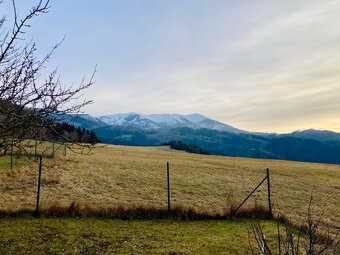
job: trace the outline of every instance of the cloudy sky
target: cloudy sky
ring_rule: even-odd
[[[128,112],[149,113],[200,113],[239,128],[252,131],[283,132],[311,128],[340,131],[340,1],[312,0],[269,1],[187,0],[117,0],[83,1],[52,0],[50,13],[35,18],[26,35],[29,39],[34,38],[41,54],[45,53],[57,42],[65,36],[65,40],[50,63],[50,69],[57,67],[64,83],[79,82],[84,75],[89,76],[96,63],[98,67],[95,84],[85,95],[95,102],[84,110],[93,115]],[[18,5],[18,12],[23,14],[34,1],[27,1]],[[10,14],[9,0],[5,0],[5,13]]]

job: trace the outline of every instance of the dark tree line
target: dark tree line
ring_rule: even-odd
[[[207,155],[211,154],[207,151],[202,149],[196,145],[192,144],[187,144],[181,141],[171,141],[169,142],[161,144],[164,145],[170,146],[170,148],[177,150],[182,150],[190,153],[203,154]]]
[[[76,127],[73,125],[66,123],[59,124],[58,122],[56,129],[56,130],[58,134],[62,134],[62,138],[61,136],[55,136],[50,138],[52,139],[56,139],[60,141],[69,141],[79,143],[86,143],[93,144],[100,143],[100,141],[97,137],[95,132],[93,131],[78,127]]]

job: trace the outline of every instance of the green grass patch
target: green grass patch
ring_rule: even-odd
[[[21,167],[31,165],[33,159],[29,159],[28,157],[24,156],[19,157],[15,156],[12,157],[12,169],[11,166],[11,156],[9,155],[7,156],[1,156],[0,159],[0,174],[3,173],[9,173],[12,171],[14,171],[20,169]]]
[[[185,221],[163,220],[138,220],[131,221],[91,218],[44,218],[38,219],[26,217],[21,218],[0,219],[0,254],[245,254],[248,248],[248,231],[251,227],[251,220],[219,221]],[[276,223],[272,221],[263,221],[262,223],[268,239],[275,243],[276,233]]]

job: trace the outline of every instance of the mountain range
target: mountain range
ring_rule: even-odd
[[[331,163],[340,164],[340,133],[324,130],[316,130],[312,129],[292,132],[288,134],[262,133],[254,133],[239,129],[197,113],[187,115],[173,114],[154,114],[146,115],[131,112],[133,113],[114,114],[95,117],[88,114],[70,115],[65,115],[60,121],[69,123],[82,128],[93,130],[101,141],[105,143],[126,145],[149,146],[159,145],[171,141],[180,141],[198,146],[203,150],[211,154],[233,156],[263,158],[282,159],[312,162]]]
[[[87,128],[94,128],[106,126],[125,127],[131,127],[144,130],[154,130],[178,128],[185,127],[195,129],[203,129],[201,128],[238,133],[246,131],[238,129],[231,126],[196,113],[187,115],[173,114],[156,114],[144,115],[131,112],[132,113],[122,113],[94,117],[88,114],[73,115],[69,115],[69,121],[73,122],[76,125]]]

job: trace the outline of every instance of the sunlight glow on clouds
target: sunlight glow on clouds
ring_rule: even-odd
[[[201,113],[239,128],[254,131],[287,132],[299,129],[313,128],[340,131],[340,1],[218,1],[192,0],[158,1],[152,0],[102,1],[95,3],[91,1],[79,1],[53,0],[50,14],[38,18],[29,35],[35,38],[39,47],[48,50],[55,41],[47,42],[57,37],[61,38],[66,34],[66,40],[50,64],[58,66],[63,80],[77,81],[97,63],[98,69],[95,86],[89,90],[88,96],[96,102],[85,110],[95,115],[121,112],[158,113]]]

